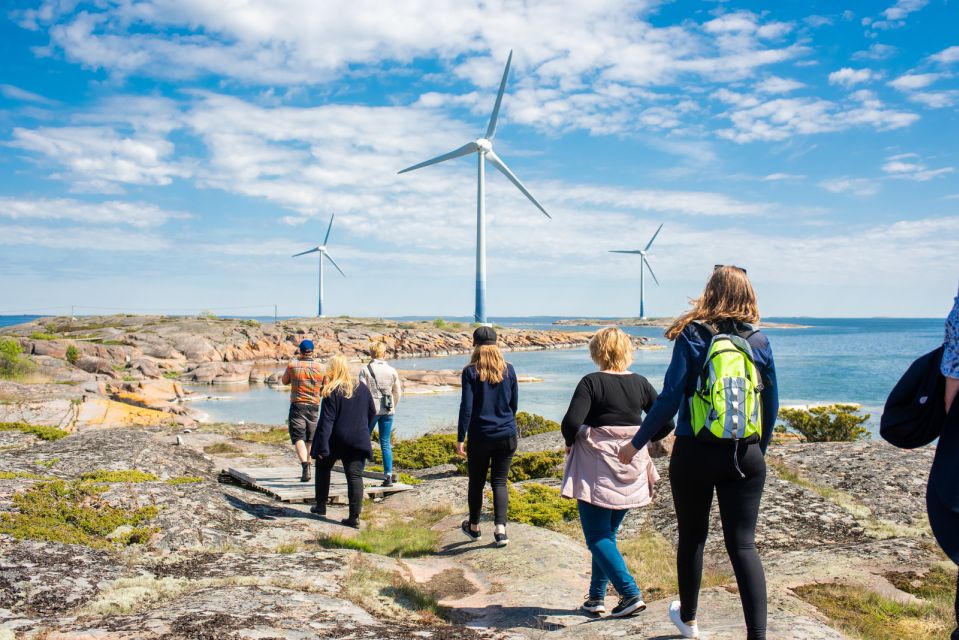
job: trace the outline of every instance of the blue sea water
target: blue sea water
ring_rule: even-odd
[[[913,359],[942,343],[943,319],[857,319],[769,318],[770,322],[804,325],[804,328],[766,329],[776,359],[781,401],[784,405],[843,402],[860,404],[872,417],[869,424],[875,429],[886,395]],[[509,353],[507,358],[520,374],[540,378],[544,381],[520,385],[520,409],[561,420],[578,379],[595,368],[585,348],[576,349]],[[199,393],[231,397],[227,400],[196,401],[192,406],[208,414],[211,420],[283,423],[288,406],[288,394],[266,386],[196,387]],[[456,422],[459,392],[435,394],[405,396],[399,406],[396,424],[397,437],[410,437]],[[662,337],[662,328],[626,328],[629,333],[650,337],[657,349],[637,351],[632,369],[660,388],[671,354],[671,344]],[[464,356],[405,359],[393,362],[398,369],[462,369],[468,358]],[[506,318],[497,320],[498,325],[521,328],[556,329],[551,318]]]

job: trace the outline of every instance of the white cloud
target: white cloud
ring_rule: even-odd
[[[851,87],[862,83],[871,81],[879,77],[879,74],[869,69],[854,69],[846,67],[829,74],[828,78],[829,84],[839,85],[847,87]]]
[[[785,181],[800,180],[804,178],[804,176],[800,175],[785,173],[773,173],[767,175],[762,178],[763,181]]]
[[[855,52],[851,57],[855,60],[868,60],[881,61],[886,60],[894,56],[898,51],[897,47],[879,43],[873,43],[868,49]]]
[[[36,246],[54,249],[75,250],[92,250],[106,252],[153,252],[166,250],[169,246],[168,241],[162,236],[109,229],[94,229],[87,227],[63,227],[55,228],[8,225],[0,225],[0,245],[13,246],[19,245]]]
[[[959,46],[950,46],[942,51],[929,57],[929,60],[942,64],[951,64],[959,61]]]
[[[882,12],[883,19],[871,21],[865,24],[870,24],[872,28],[882,30],[896,29],[905,26],[905,20],[910,14],[920,10],[928,4],[928,0],[898,0],[895,4]]]
[[[924,88],[935,82],[940,76],[934,73],[926,73],[922,74],[904,74],[887,83],[891,86],[900,91],[910,91]]]
[[[755,89],[762,93],[774,94],[791,92],[806,86],[802,83],[792,79],[783,78],[775,76],[768,76],[755,85]]]
[[[118,224],[144,228],[163,225],[170,220],[188,218],[188,214],[180,212],[163,210],[151,203],[114,201],[96,202],[85,202],[72,199],[55,198],[27,199],[8,197],[0,197],[0,216],[18,220],[40,221],[45,220],[69,220],[94,225],[107,225]]]
[[[879,183],[868,179],[843,177],[834,179],[825,180],[819,183],[821,187],[832,193],[847,194],[864,197],[874,195],[879,192]]]
[[[58,102],[37,94],[9,84],[0,84],[0,94],[9,99],[18,101],[35,103],[45,106],[56,106]]]
[[[908,97],[911,101],[919,103],[931,108],[943,108],[950,107],[959,102],[959,90],[946,90],[944,91],[934,91],[924,92],[922,91],[910,93]]]
[[[954,167],[943,167],[936,169],[929,169],[923,162],[919,161],[917,154],[900,154],[888,157],[882,167],[882,171],[892,178],[924,182],[949,174],[954,171]]]

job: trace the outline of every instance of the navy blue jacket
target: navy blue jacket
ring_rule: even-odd
[[[463,442],[468,438],[475,440],[491,440],[509,437],[517,434],[515,416],[518,406],[518,385],[515,372],[511,364],[507,363],[507,370],[502,382],[494,385],[480,380],[476,367],[470,364],[463,369],[461,380],[462,392],[458,423],[458,442]]]
[[[363,458],[372,459],[372,452],[369,427],[377,413],[371,393],[365,384],[361,382],[355,388],[352,397],[346,398],[339,389],[335,390],[327,397],[322,399],[320,415],[310,454],[312,458],[320,457],[347,460]]]
[[[693,436],[688,398],[695,392],[698,377],[704,364],[709,344],[705,330],[689,324],[676,339],[670,364],[666,373],[663,388],[632,441],[633,447],[642,448],[678,412],[675,434],[679,436]],[[779,405],[775,366],[769,341],[760,331],[747,339],[753,351],[754,361],[761,376],[764,387],[761,392],[762,412],[762,434],[760,444],[764,453],[772,436]]]

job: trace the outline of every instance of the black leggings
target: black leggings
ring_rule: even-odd
[[[931,486],[927,491],[927,507],[929,520],[933,533],[943,550],[953,561],[959,564],[959,512],[954,511],[943,503]],[[957,576],[957,592],[955,602],[955,611],[957,626],[952,635],[950,640],[959,640],[959,576]]]
[[[488,472],[493,491],[494,523],[505,525],[507,520],[508,496],[506,483],[511,461],[517,447],[516,435],[505,438],[487,440],[471,438],[467,440],[467,465],[469,480],[468,490],[469,522],[478,525],[482,506],[484,489]]]
[[[366,461],[365,457],[361,457],[342,461],[347,481],[347,486],[349,505],[349,518],[355,520],[359,518],[362,508],[364,493],[363,473]],[[329,495],[331,472],[337,458],[325,457],[317,461],[315,477],[315,497],[317,508],[321,511],[325,509]]]
[[[767,620],[767,593],[763,568],[755,543],[755,532],[766,475],[765,459],[758,444],[739,444],[737,459],[744,478],[737,472],[734,462],[735,445],[731,443],[705,443],[690,437],[677,437],[670,462],[670,482],[678,524],[677,567],[682,620],[695,620],[702,574],[704,549],[707,536],[714,488],[717,494],[726,548],[735,572],[747,628],[747,640],[765,640]]]

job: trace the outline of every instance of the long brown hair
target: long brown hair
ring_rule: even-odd
[[[687,325],[694,321],[716,323],[723,320],[731,320],[753,324],[759,323],[760,316],[755,292],[744,270],[734,266],[720,266],[713,271],[700,297],[691,300],[691,308],[685,313],[678,317],[666,331],[664,336],[673,341],[680,335]]]
[[[322,397],[329,397],[335,390],[340,389],[342,395],[347,398],[351,398],[356,385],[350,372],[346,358],[341,354],[337,354],[330,358],[326,368],[326,380],[322,392]]]
[[[479,376],[480,380],[494,384],[502,383],[506,370],[506,363],[499,348],[495,345],[483,345],[475,347],[468,366],[474,366]]]

